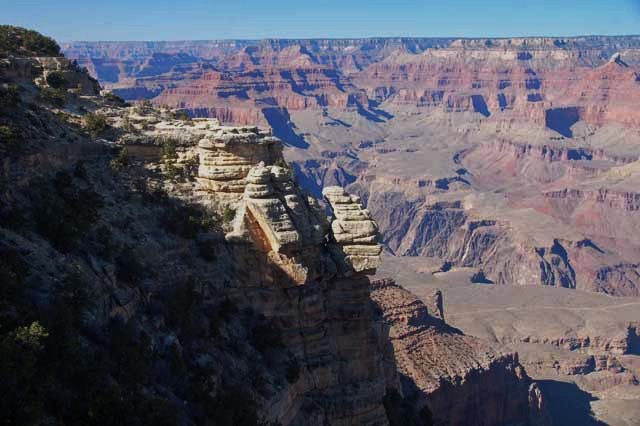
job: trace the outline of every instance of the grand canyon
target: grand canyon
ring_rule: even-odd
[[[7,424],[94,424],[250,426],[638,425],[640,419],[640,36],[603,37],[291,39],[60,43],[24,28],[0,25],[0,347],[0,413]]]
[[[638,381],[640,277],[640,37],[593,37],[563,38],[461,39],[400,38],[119,43],[63,43],[63,50],[100,81],[105,88],[129,101],[147,99],[156,105],[182,109],[194,117],[213,117],[224,123],[268,127],[285,143],[284,156],[293,164],[298,180],[307,191],[318,196],[324,187],[337,184],[360,196],[379,226],[385,253],[379,279],[391,278],[423,299],[436,288],[443,293],[447,322],[467,333],[519,354],[530,375],[537,379],[559,424],[569,424],[571,418],[562,417],[566,403],[587,414],[572,424],[587,424],[590,412],[606,424],[636,424],[640,410]]]

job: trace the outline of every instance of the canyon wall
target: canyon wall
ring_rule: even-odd
[[[285,144],[285,153],[304,187],[319,197],[323,187],[338,184],[358,193],[379,223],[387,251],[399,255],[434,257],[454,265],[480,267],[490,283],[525,285],[544,284],[631,296],[638,295],[640,248],[631,236],[638,231],[637,186],[640,145],[638,110],[640,95],[640,39],[635,36],[607,37],[482,39],[413,39],[277,40],[127,43],[95,42],[66,43],[62,49],[99,79],[106,88],[130,100],[147,99],[156,104],[184,109],[193,117],[216,117],[225,122],[268,126]]]

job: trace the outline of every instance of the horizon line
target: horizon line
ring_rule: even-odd
[[[535,35],[519,36],[369,36],[347,37],[279,37],[245,38],[221,38],[199,39],[150,39],[144,40],[140,39],[136,40],[77,40],[57,41],[61,44],[80,43],[147,43],[151,42],[158,43],[187,42],[249,42],[272,41],[303,41],[326,40],[400,40],[404,39],[413,40],[501,40],[524,39],[570,39],[593,38],[622,38],[627,37],[636,38],[640,38],[640,33],[635,34],[615,34],[611,35],[599,34],[587,34],[564,36]]]

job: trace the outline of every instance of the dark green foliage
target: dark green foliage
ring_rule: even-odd
[[[164,171],[165,177],[170,181],[174,181],[179,175],[180,177],[180,170],[174,165],[173,161],[167,161],[165,164]]]
[[[151,353],[148,338],[137,332],[132,321],[128,322],[119,319],[115,319],[110,323],[108,332],[109,338],[108,349],[111,357],[112,369],[118,382],[127,387],[134,388],[147,382],[150,377],[150,369]]]
[[[43,100],[59,108],[63,108],[67,101],[68,93],[63,89],[57,89],[46,87],[41,89],[40,94]]]
[[[188,278],[183,282],[174,284],[167,292],[167,310],[166,321],[168,326],[180,329],[187,325],[189,318],[189,314],[199,300],[199,296],[195,289],[195,280]]]
[[[37,363],[42,354],[45,340],[48,335],[47,331],[39,322],[33,322],[0,336],[0,388],[0,392],[3,396],[0,400],[0,410],[3,419],[10,419],[8,424],[32,424],[40,417],[42,409],[42,391],[39,387],[41,380],[38,373]]]
[[[11,85],[5,88],[0,87],[0,113],[7,113],[18,106],[20,102],[20,91],[18,87],[19,86]]]
[[[181,205],[172,203],[167,206],[166,213],[164,217],[163,226],[169,231],[183,238],[188,239],[194,238],[200,233],[215,231],[219,228],[220,220],[216,215],[210,213],[199,207],[188,205]]]
[[[402,397],[396,389],[388,388],[385,396],[383,399],[383,403],[390,426],[429,426],[433,425],[432,417],[429,409],[425,406],[420,411],[416,410],[415,404],[407,399]]]
[[[75,182],[71,173],[67,172],[59,172],[53,180],[53,188],[45,181],[35,183],[37,190],[36,199],[34,203],[34,218],[37,231],[45,238],[51,242],[54,247],[63,252],[68,252],[74,249],[87,234],[99,216],[99,212],[103,205],[103,198],[91,188],[83,188]]]
[[[112,168],[116,170],[119,170],[124,168],[129,165],[128,152],[126,148],[127,147],[122,147],[118,152],[118,156],[110,162]]]
[[[123,99],[119,96],[111,92],[110,92],[103,94],[103,98],[108,102],[115,106],[124,107],[129,106],[129,104]]]
[[[13,128],[8,126],[0,125],[0,150],[10,153],[14,153],[19,151],[20,145],[20,139]]]
[[[47,74],[46,81],[48,85],[52,88],[56,89],[60,89],[64,88],[67,84],[67,80],[61,72],[57,71],[54,71]]]
[[[167,179],[171,181],[175,180],[180,174],[180,170],[175,166],[174,161],[177,157],[176,148],[176,143],[173,139],[168,139],[163,142],[162,147],[162,156],[165,162],[164,170],[164,174]]]
[[[172,139],[167,139],[163,142],[162,147],[162,155],[165,160],[169,160],[178,158],[177,157],[176,148],[176,142]]]
[[[0,333],[16,328],[25,314],[24,310],[28,308],[28,303],[26,297],[26,278],[29,272],[29,266],[27,262],[19,251],[12,247],[0,247]]]
[[[87,113],[83,118],[83,123],[86,130],[90,132],[91,135],[95,137],[99,135],[107,129],[107,124],[106,117],[99,113]]]
[[[293,170],[289,164],[283,159],[280,158],[275,161],[274,165],[280,167],[284,168],[287,172],[290,177],[294,176],[293,175]]]
[[[218,245],[218,241],[210,235],[204,235],[196,239],[198,251],[199,256],[205,260],[211,262],[216,261],[216,254]]]
[[[144,116],[153,112],[153,106],[150,100],[143,100],[138,102],[137,102],[135,106],[134,111],[136,114]]]
[[[29,30],[24,28],[6,25],[0,25],[0,56],[14,55],[19,56],[61,56],[60,48],[54,40],[35,31]]]
[[[183,110],[179,110],[174,113],[175,119],[185,121],[191,121],[191,118],[187,111]]]
[[[116,258],[115,262],[116,264],[116,276],[120,282],[121,281],[130,285],[134,285],[144,278],[145,272],[144,265],[141,263],[133,249],[129,248],[125,248]]]
[[[190,178],[197,175],[199,164],[197,157],[193,157],[185,160],[183,164],[183,175],[186,177]]]
[[[482,284],[488,284],[493,283],[486,276],[484,272],[485,271],[480,270],[472,275],[470,278],[471,283]]]
[[[223,223],[227,224],[231,222],[235,217],[236,211],[228,205],[225,205],[223,209],[222,218]]]
[[[101,225],[94,231],[92,235],[92,239],[94,246],[95,250],[94,251],[96,254],[104,259],[111,260],[114,254],[115,246],[113,241],[112,232],[110,228],[105,225]]]

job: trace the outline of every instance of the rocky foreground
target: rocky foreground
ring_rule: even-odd
[[[0,274],[3,284],[0,311],[0,413],[13,424],[98,424],[309,425],[548,424],[544,398],[513,353],[504,353],[445,324],[441,297],[436,296],[428,309],[409,293],[390,282],[372,283],[369,279],[379,266],[381,250],[377,225],[360,200],[340,187],[324,187],[324,198],[331,214],[297,184],[290,166],[283,159],[281,141],[256,127],[225,127],[213,119],[193,120],[178,111],[141,104],[132,107],[110,93],[100,96],[97,81],[59,54],[55,43],[37,34],[12,27],[0,27],[10,47],[0,55],[0,133],[2,154],[0,198]]]

